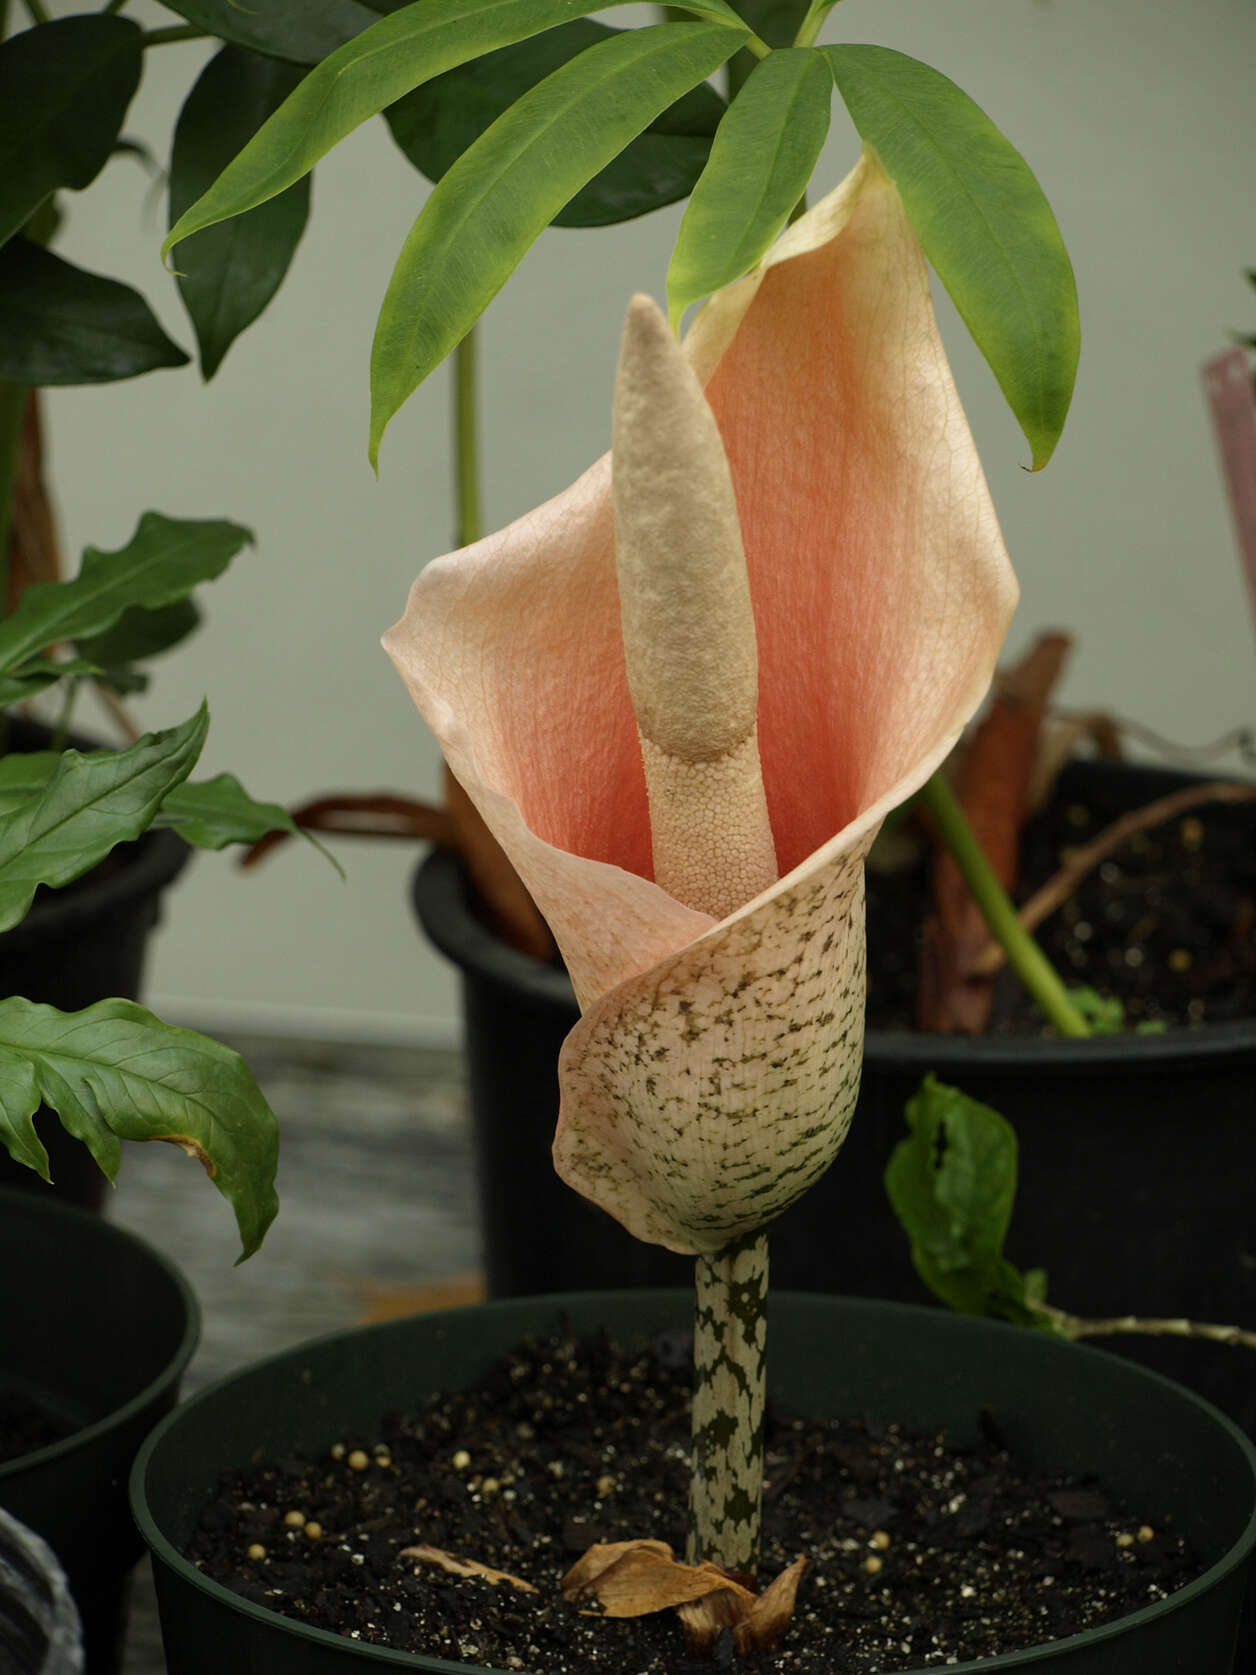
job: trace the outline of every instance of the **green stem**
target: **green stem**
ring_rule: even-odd
[[[42,0],[25,0],[26,9],[33,23],[37,25],[46,24],[52,21],[51,16]]]
[[[766,1233],[758,1232],[738,1239],[716,1255],[697,1257],[689,1538],[687,1556],[690,1564],[705,1559],[732,1573],[754,1577],[759,1557],[763,1471],[763,1427],[765,1402],[768,1245]]]
[[[796,35],[793,44],[797,47],[812,47],[827,16],[839,0],[812,0]]]
[[[0,381],[0,618],[7,613],[9,555],[17,471],[24,425],[24,418],[28,391],[25,385]]]
[[[949,850],[990,931],[1005,950],[1008,961],[1052,1025],[1063,1035],[1082,1037],[1092,1034],[1061,980],[1032,937],[1021,925],[1014,909],[970,827],[958,801],[941,772],[936,772],[923,787],[919,796],[931,815],[938,833]]]
[[[1059,1309],[1041,1303],[1035,1305],[1039,1312],[1047,1316],[1058,1331],[1070,1339],[1124,1334],[1194,1338],[1247,1348],[1256,1349],[1256,1332],[1234,1326],[1198,1322],[1183,1318],[1152,1318],[1129,1316],[1095,1319],[1079,1318]]]
[[[208,32],[193,25],[163,27],[147,31],[142,34],[141,43],[144,48],[185,41],[208,38]]]
[[[456,524],[455,545],[462,548],[479,539],[482,526],[479,484],[476,365],[476,334],[473,326],[455,349],[453,407]]]
[[[82,684],[81,678],[70,678],[64,682],[62,704],[51,744],[51,750],[59,752],[64,750],[67,745],[74,713]]]
[[[102,12],[106,15],[117,13],[123,10],[129,0],[107,0],[107,2],[102,8]]]

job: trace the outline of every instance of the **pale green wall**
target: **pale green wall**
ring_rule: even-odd
[[[824,37],[872,40],[911,52],[951,75],[987,109],[1029,159],[1054,205],[1077,269],[1086,339],[1073,414],[1054,464],[1039,477],[1024,472],[1025,448],[984,366],[945,306],[942,324],[1023,588],[1011,649],[1045,626],[1071,626],[1080,644],[1062,696],[1076,705],[1107,705],[1178,738],[1201,740],[1253,717],[1254,634],[1196,372],[1232,327],[1256,330],[1256,299],[1239,277],[1256,259],[1251,163],[1251,86],[1256,10],[1239,0],[844,0]],[[214,718],[205,767],[237,771],[255,794],[291,801],[326,788],[436,790],[436,755],[377,643],[420,565],[449,546],[448,375],[439,372],[391,427],[377,483],[365,463],[367,349],[393,259],[426,190],[374,122],[319,167],[306,240],[274,309],[237,344],[208,390],[192,372],[158,373],[125,385],[51,394],[52,461],[67,547],[120,545],[147,506],[182,516],[231,516],[254,526],[260,540],[206,596],[209,625],[134,708],[149,726],[180,720],[208,692]],[[343,842],[346,886],[312,853],[281,853],[257,876],[238,877],[226,857],[200,857],[172,903],[151,970],[150,1000],[173,1019],[217,1026],[243,1021],[339,1035],[452,1039],[457,1024],[453,978],[412,929],[404,899],[411,850]],[[561,488],[605,445],[618,323],[632,290],[661,291],[677,210],[615,230],[547,233],[487,316],[483,334],[488,519],[498,524]],[[177,297],[156,256],[165,214],[133,161],[119,160],[74,211],[65,253],[144,287],[174,336],[191,342]],[[163,47],[129,125],[161,151],[200,46]],[[835,100],[833,132],[815,186],[826,191],[854,161],[855,137]]]

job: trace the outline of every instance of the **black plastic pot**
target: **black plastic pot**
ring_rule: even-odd
[[[0,995],[14,995],[74,1012],[109,996],[139,1000],[147,941],[159,919],[161,894],[187,863],[190,848],[174,831],[146,832],[136,843],[117,847],[99,873],[56,892],[43,892],[21,924],[0,935]],[[49,1153],[53,1183],[51,1188],[31,1170],[14,1162],[0,1146],[0,1184],[53,1193],[62,1201],[98,1209],[103,1199],[105,1180],[85,1146],[67,1134],[53,1113],[44,1108],[36,1117],[36,1127]],[[52,742],[48,728],[10,717],[9,750],[46,750]],[[96,742],[77,737],[71,741],[80,751],[101,748]]]
[[[960,1440],[975,1441],[980,1406],[992,1403],[1014,1449],[1043,1467],[1096,1474],[1115,1496],[1174,1519],[1210,1569],[1180,1592],[1125,1619],[1034,1650],[956,1666],[958,1671],[1028,1675],[1230,1675],[1245,1568],[1256,1545],[1256,1450],[1229,1421],[1189,1392],[1114,1357],[986,1322],[869,1301],[793,1295],[774,1298],[769,1329],[771,1391],[796,1412],[828,1417],[861,1415],[923,1428],[946,1424]],[[433,1388],[469,1388],[525,1334],[551,1332],[565,1319],[577,1333],[606,1327],[623,1343],[689,1323],[691,1294],[656,1290],[514,1301],[439,1313],[335,1335],[270,1359],[199,1394],[156,1428],[137,1459],[132,1479],[132,1508],[152,1551],[169,1675],[220,1675],[227,1670],[267,1671],[267,1675],[341,1675],[383,1667],[474,1675],[472,1667],[355,1643],[269,1612],[211,1581],[181,1554],[223,1468],[245,1464],[258,1448],[269,1455],[316,1452],[346,1429],[370,1430],[388,1409],[404,1409]]]
[[[140,1239],[101,1218],[30,1193],[0,1190],[0,1384],[15,1389],[76,1428],[63,1440],[0,1465],[0,1505],[45,1539],[64,1567],[83,1622],[88,1675],[116,1675],[120,1671],[130,1573],[144,1550],[127,1509],[126,1486],[130,1466],[145,1434],[177,1401],[179,1383],[198,1341],[199,1309],[185,1281],[168,1261]]]
[[[1018,1130],[1021,1152],[1020,1188],[1007,1255],[1020,1266],[1047,1268],[1051,1299],[1075,1313],[1098,1318],[1132,1312],[1256,1326],[1256,1228],[1251,1183],[1256,1177],[1256,1018],[1244,1022],[1170,1033],[1088,1039],[989,1039],[869,1032],[860,1099],[849,1136],[828,1175],[772,1227],[774,1285],[919,1302],[926,1296],[882,1187],[885,1165],[905,1133],[903,1107],[928,1070],[1004,1113]],[[689,1283],[690,1263],[637,1241],[557,1179],[549,1156],[558,1108],[556,1062],[561,1043],[578,1016],[567,974],[512,951],[476,917],[464,871],[455,855],[435,850],[416,871],[412,898],[424,932],[460,968],[487,1287],[491,1297],[517,1296],[571,1288]],[[1256,1435],[1256,1380],[1242,1352],[1212,1343],[1120,1338],[1110,1346],[1193,1386]],[[1189,777],[1150,769],[1073,764],[1064,791],[1084,790],[1088,775],[1121,775],[1131,806],[1138,806]],[[1256,806],[1216,810],[1215,818],[1243,819],[1256,839]]]

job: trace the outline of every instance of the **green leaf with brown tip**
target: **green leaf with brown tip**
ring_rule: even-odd
[[[48,1159],[31,1121],[41,1102],[56,1111],[67,1131],[83,1142],[111,1181],[116,1175],[121,1155],[119,1140],[166,1140],[199,1160],[234,1211],[242,1244],[241,1261],[257,1249],[278,1208],[274,1184],[278,1147],[277,1121],[240,1055],[200,1034],[164,1024],[143,1008],[123,999],[107,999],[74,1014],[12,996],[0,1001],[0,1142],[20,1161],[48,1179]]]

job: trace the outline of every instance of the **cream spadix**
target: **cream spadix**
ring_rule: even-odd
[[[721,919],[774,882],[778,875],[757,744],[758,668],[754,620],[733,484],[717,426],[698,381],[661,312],[649,297],[633,298],[624,327],[614,401],[612,477],[616,564],[627,681],[640,737],[649,807],[655,881],[684,904]]]

